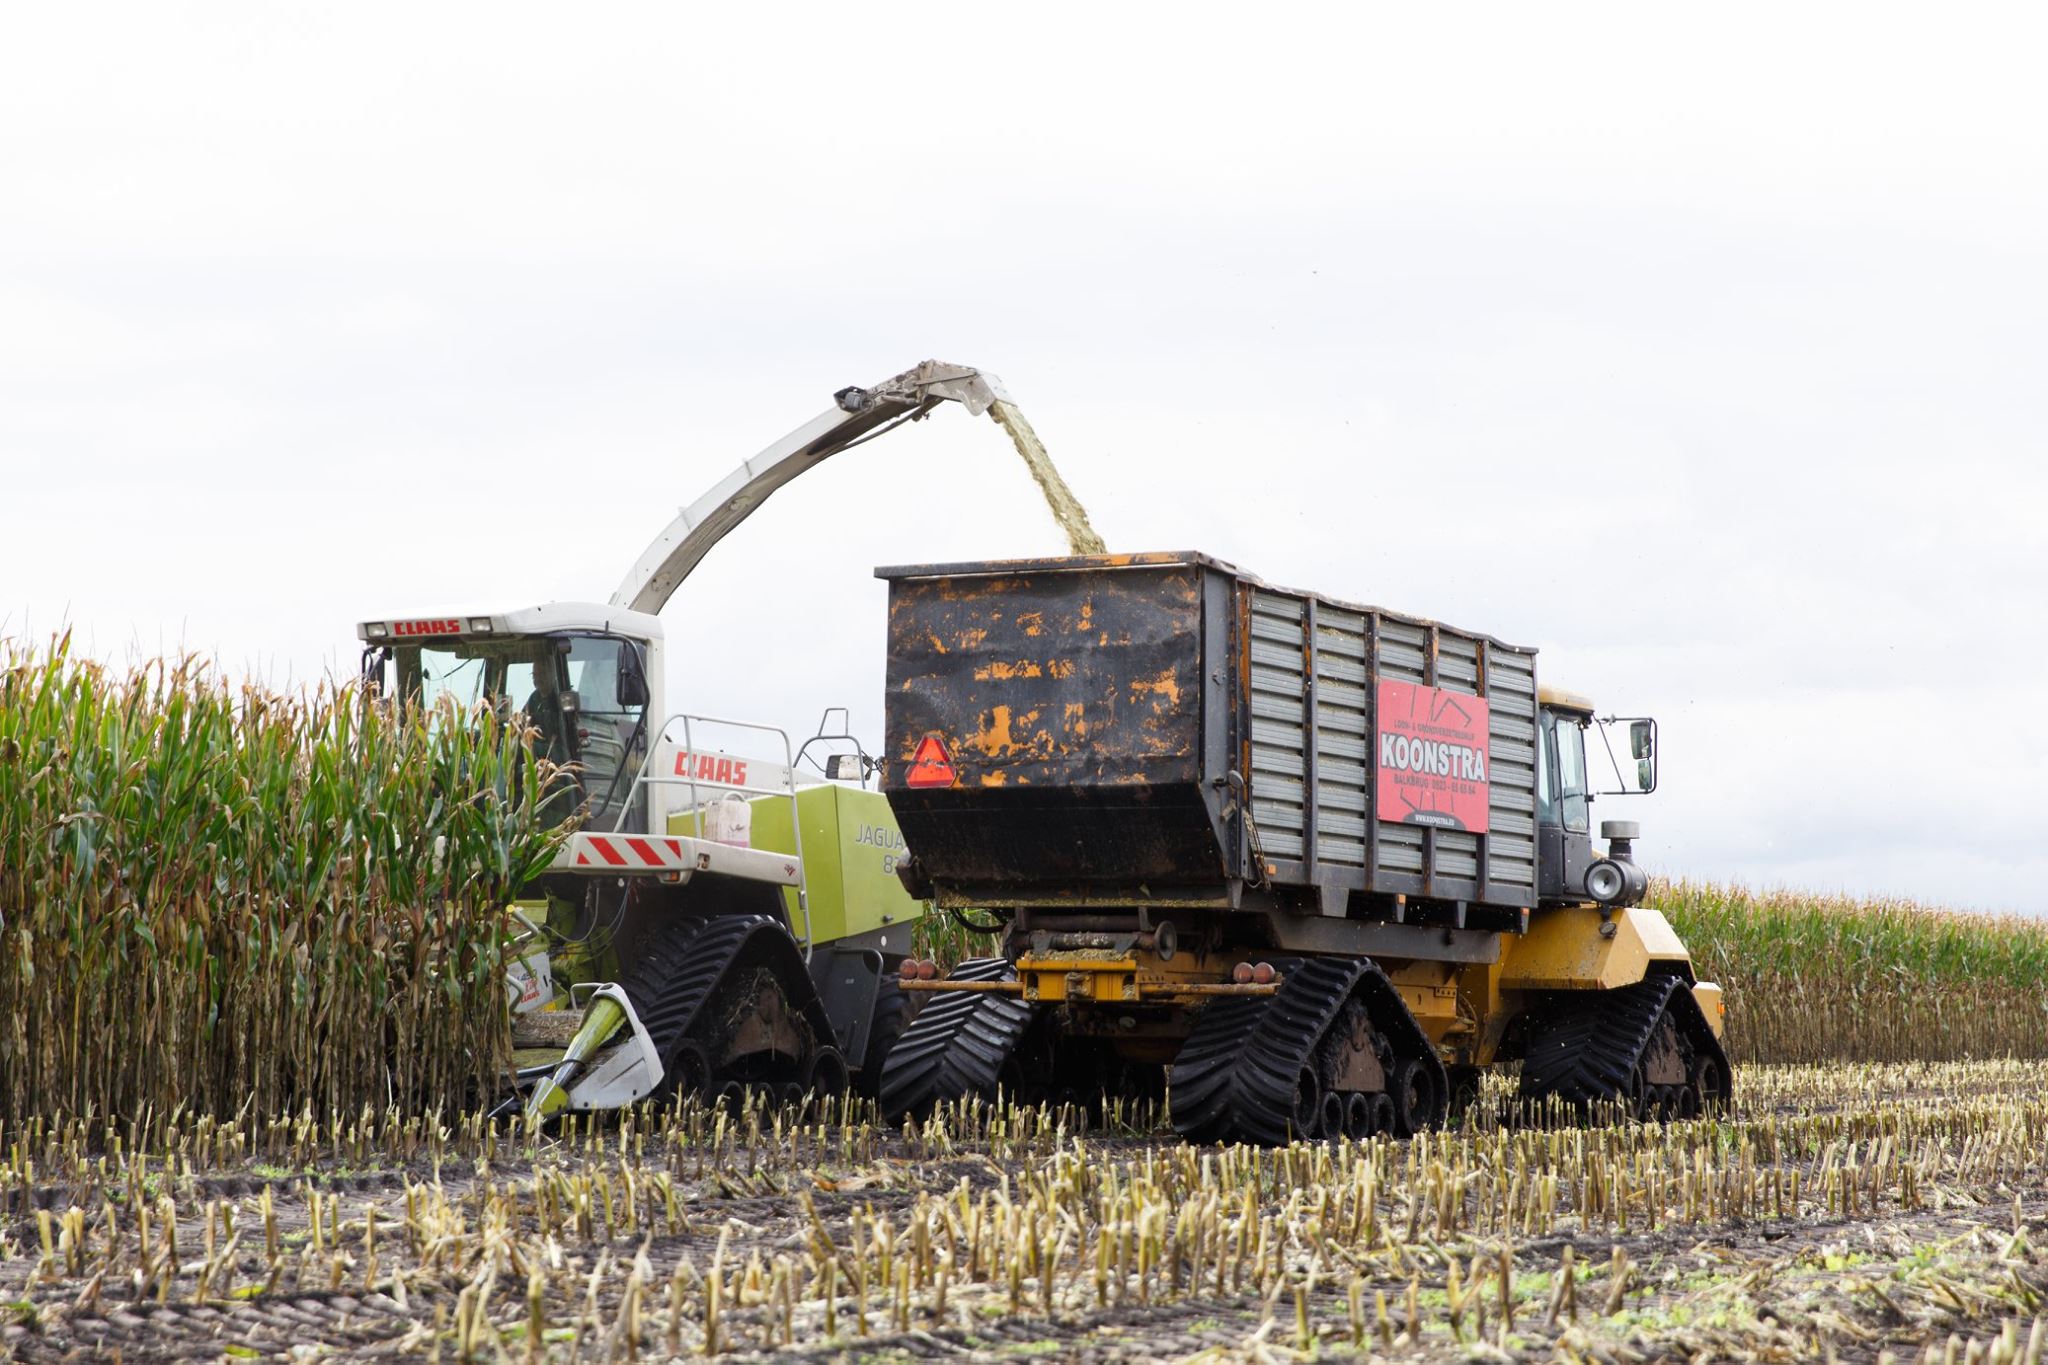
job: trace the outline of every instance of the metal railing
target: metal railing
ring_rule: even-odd
[[[790,805],[793,852],[797,867],[796,896],[803,927],[799,940],[806,962],[812,956],[812,924],[808,903],[807,876],[802,847],[801,814],[797,799],[796,755],[785,730],[756,722],[676,712],[665,720],[651,743],[628,792],[624,808],[629,811],[644,788],[660,786],[689,788],[689,808],[695,814],[697,837],[704,837],[707,805],[700,797],[700,788],[710,786],[722,793],[737,792],[752,796],[787,797]],[[694,771],[699,752],[694,742],[692,724],[750,731],[774,736],[783,746],[783,786],[772,786],[699,779]],[[682,723],[682,752],[688,758],[686,774],[656,774],[651,770],[673,725]],[[656,824],[653,801],[648,801],[649,826]],[[650,833],[668,834],[667,829],[650,829]],[[661,817],[664,823],[669,812],[663,810]]]

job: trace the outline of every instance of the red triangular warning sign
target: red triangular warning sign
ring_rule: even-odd
[[[956,783],[957,776],[945,746],[937,733],[925,735],[917,746],[906,775],[906,785],[913,788],[950,787]]]

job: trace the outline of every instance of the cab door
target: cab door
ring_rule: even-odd
[[[1546,707],[1540,710],[1538,726],[1537,803],[1538,892],[1541,903],[1578,905],[1587,899],[1583,890],[1585,871],[1595,858],[1590,829],[1591,795],[1587,778],[1585,735],[1587,718]]]

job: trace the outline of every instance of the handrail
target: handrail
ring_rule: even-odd
[[[797,865],[797,897],[804,927],[799,941],[807,963],[813,955],[813,927],[808,902],[807,873],[803,857],[801,821],[794,753],[787,732],[778,727],[744,720],[679,712],[669,715],[657,730],[626,797],[620,819],[630,810],[640,789],[657,785],[689,787],[691,808],[695,811],[700,836],[704,831],[705,805],[699,794],[700,781],[694,773],[654,776],[650,769],[671,726],[680,721],[683,727],[683,751],[696,754],[691,723],[763,732],[779,738],[785,754],[783,765],[787,778],[785,787],[766,787],[737,783],[715,782],[700,784],[767,797],[788,796],[791,809],[793,852]]]

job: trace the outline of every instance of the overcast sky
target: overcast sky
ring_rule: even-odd
[[[1595,813],[1639,817],[1653,870],[1989,908],[2047,911],[2048,420],[2048,96],[2034,11],[1938,7],[1177,7],[335,6],[11,5],[0,40],[0,631],[40,636],[66,623],[100,656],[193,649],[282,681],[353,670],[359,618],[606,596],[676,507],[831,399],[934,355],[1003,377],[1114,549],[1205,549],[1273,581],[1423,614],[1540,647],[1543,677],[1663,721],[1663,790]],[[1057,552],[1061,538],[998,428],[951,408],[800,479],[726,541],[669,605],[673,705],[811,728],[824,705],[847,704],[872,744],[881,720],[882,564]]]

